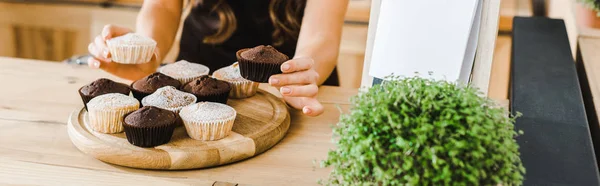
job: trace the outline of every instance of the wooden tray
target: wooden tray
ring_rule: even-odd
[[[125,137],[125,133],[111,134],[105,134],[92,131],[87,125],[88,120],[86,109],[75,110],[70,116],[68,124],[68,133],[72,142],[79,150],[100,160],[109,163],[133,168],[170,170],[202,168],[209,167],[231,163],[249,158],[266,151],[280,141],[284,136],[289,128],[290,118],[286,105],[282,100],[267,92],[259,90],[256,96],[245,99],[230,99],[227,103],[238,111],[231,135],[221,140],[204,142],[190,139],[183,126],[177,127],[170,142],[166,144],[152,148],[141,148],[130,144]]]

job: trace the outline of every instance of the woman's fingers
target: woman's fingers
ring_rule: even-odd
[[[300,97],[313,97],[317,95],[318,91],[318,86],[315,84],[310,84],[308,85],[292,85],[280,87],[280,91],[283,96]]]
[[[303,113],[309,116],[317,116],[323,113],[324,112],[324,108],[322,104],[315,98],[308,98],[303,102],[305,102],[305,106],[302,109]]]
[[[111,38],[120,36],[132,32],[129,28],[122,27],[108,24],[110,25],[105,25],[102,31],[102,38],[105,40],[111,39]]]
[[[314,97],[284,97],[285,101],[292,107],[301,110],[305,115],[312,116],[317,116],[323,113],[324,112],[324,108],[322,104]]]
[[[96,36],[94,42],[95,44],[100,56],[108,61],[110,60],[110,55],[108,47],[105,41],[101,36]]]
[[[89,67],[94,68],[100,68],[101,62],[97,60],[94,58],[88,58],[88,59],[87,63]]]
[[[88,46],[88,50],[90,54],[94,57],[96,61],[103,61],[110,62],[110,59],[107,59],[103,57],[101,53],[101,49],[99,49],[95,43],[90,43]],[[93,64],[89,63],[90,67],[94,67]]]
[[[269,84],[273,86],[297,85],[304,85],[309,84],[316,83],[319,77],[319,75],[316,71],[312,70],[308,70],[304,71],[286,74],[280,74],[274,75],[269,78]]]
[[[281,71],[284,73],[289,73],[294,72],[307,70],[312,68],[314,64],[314,60],[311,58],[295,58],[297,59],[293,59],[286,62],[281,65]]]

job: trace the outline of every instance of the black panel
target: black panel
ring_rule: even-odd
[[[572,56],[566,30],[562,20],[550,19],[539,17],[527,18],[515,17],[513,27],[512,65],[511,82],[511,109],[513,113],[520,112],[524,115],[516,121],[516,130],[523,130],[526,134],[517,137],[523,163],[526,168],[525,185],[600,185],[597,166],[589,128],[575,65]]]

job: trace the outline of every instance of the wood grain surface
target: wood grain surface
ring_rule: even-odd
[[[587,85],[581,85],[589,87],[590,94],[588,98],[593,102],[593,105],[589,105],[597,112],[600,111],[600,53],[597,51],[600,51],[600,38],[588,37],[583,36],[578,39],[580,55],[577,61],[582,63],[580,67],[584,68],[586,77],[579,77],[587,79]],[[596,118],[588,118],[588,120],[593,121],[600,121],[600,114],[596,114]],[[599,123],[592,123],[591,121],[590,125]],[[578,73],[583,74],[581,71]],[[589,99],[584,101],[590,101]],[[588,105],[585,106],[588,107]]]
[[[73,112],[68,121],[68,133],[74,145],[85,153],[105,162],[135,168],[172,170],[202,168],[232,163],[252,157],[268,150],[283,138],[289,128],[290,120],[286,105],[282,100],[267,92],[259,90],[255,96],[245,99],[230,99],[227,104],[232,106],[237,112],[232,134],[223,139],[215,141],[201,141],[190,138],[182,126],[176,128],[170,142],[153,148],[143,148],[132,145],[128,142],[125,133],[111,134],[98,133],[89,128],[88,113],[82,108]]]
[[[318,179],[326,179],[332,169],[320,168],[318,162],[326,158],[328,150],[333,148],[331,126],[338,122],[340,113],[348,110],[350,97],[357,94],[357,89],[321,86],[317,98],[324,106],[325,113],[317,117],[309,117],[294,109],[289,109],[290,117],[290,127],[285,137],[276,145],[267,151],[252,158],[227,165],[201,169],[161,171],[129,168],[105,163],[83,153],[75,147],[68,136],[67,127],[67,119],[73,110],[80,109],[83,105],[77,93],[77,89],[90,82],[102,77],[125,83],[129,82],[99,70],[90,69],[85,66],[73,66],[60,63],[0,57],[0,112],[0,185],[35,185],[39,184],[56,185],[209,185],[225,182],[240,185],[317,185]],[[279,97],[277,89],[262,83],[259,87]]]

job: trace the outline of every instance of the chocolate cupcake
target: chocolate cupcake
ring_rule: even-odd
[[[144,106],[138,110],[129,114],[125,117],[123,125],[127,139],[133,145],[141,147],[152,147],[168,143],[173,135],[173,132],[176,126],[177,114],[171,111],[152,106]]]
[[[173,78],[161,73],[156,72],[132,83],[130,87],[134,97],[141,102],[144,97],[149,95],[153,93],[158,89],[162,87],[167,86],[180,87],[181,85],[179,81]]]
[[[197,97],[197,102],[207,101],[210,102],[216,102],[226,104],[229,94],[231,90],[231,86],[228,82],[219,80],[206,75],[193,80],[184,86],[183,86],[182,90],[193,94]]]
[[[87,104],[89,101],[97,96],[110,93],[118,93],[126,95],[129,95],[130,91],[128,86],[126,84],[118,83],[108,79],[102,78],[100,78],[95,81],[80,88],[78,91],[81,97],[83,102],[86,109],[87,111]]]
[[[261,82],[266,83],[271,75],[278,74],[282,74],[281,66],[285,61],[290,60],[288,56],[282,53],[281,53],[271,46],[262,45],[252,48],[242,49],[237,52],[236,55],[239,63],[241,76],[249,80],[257,82]]]

